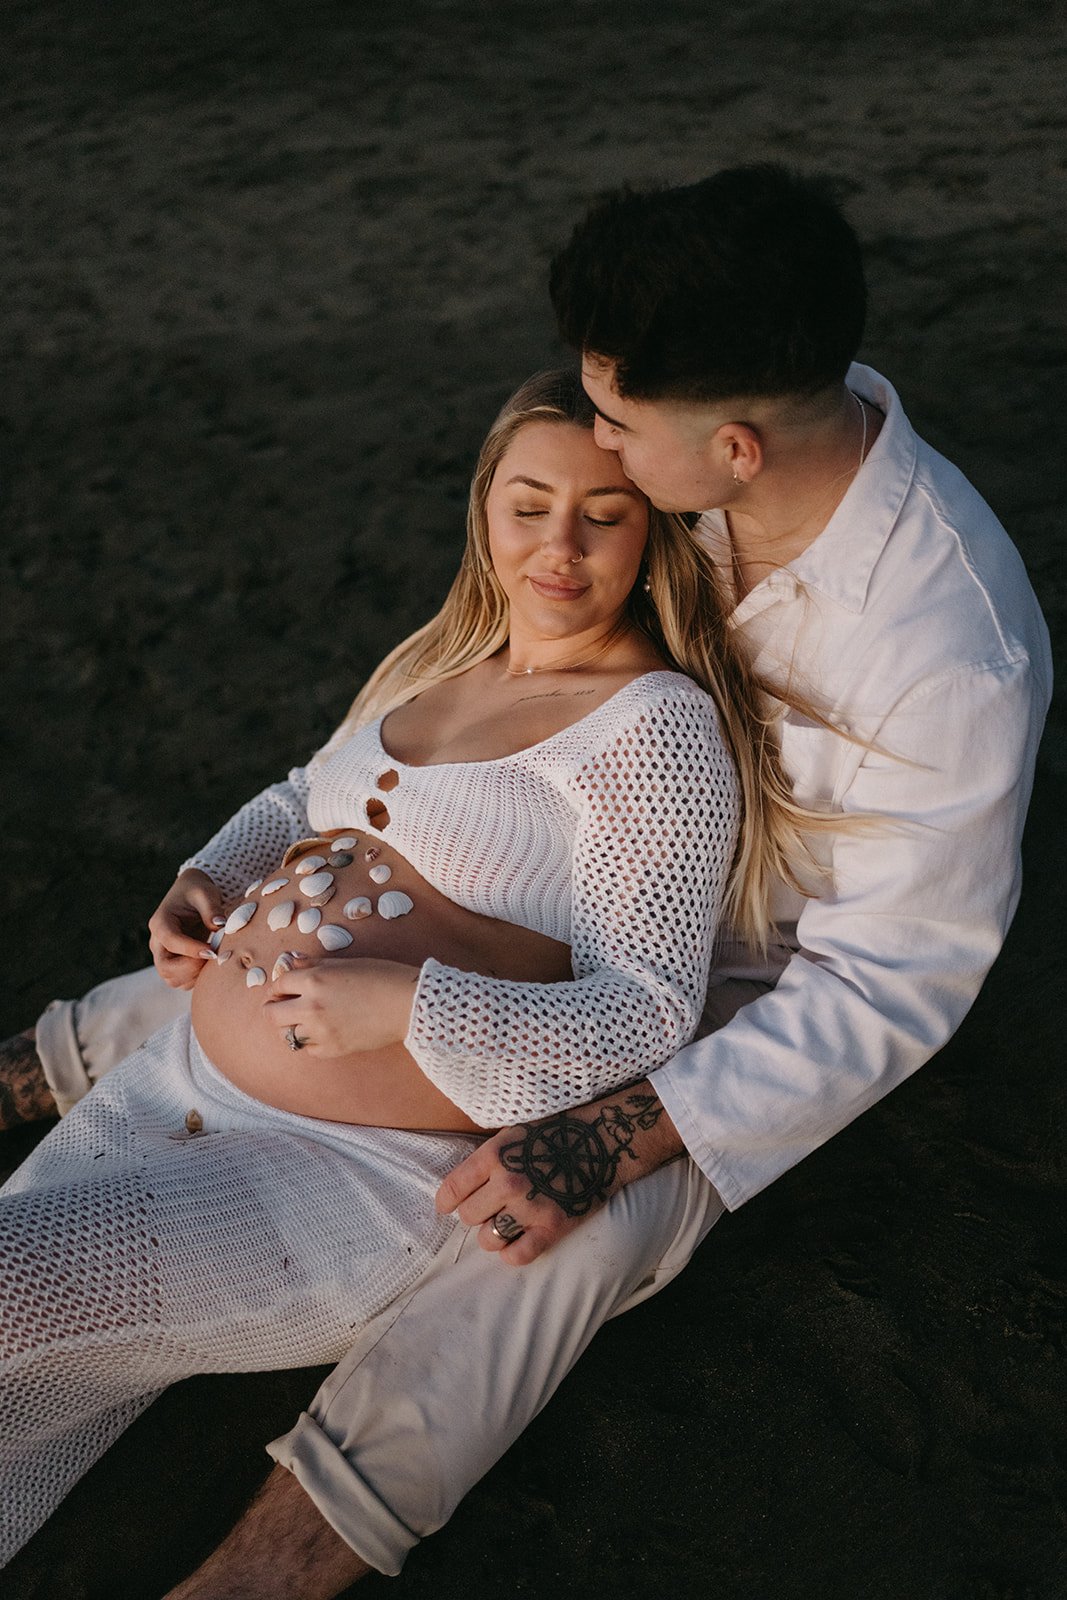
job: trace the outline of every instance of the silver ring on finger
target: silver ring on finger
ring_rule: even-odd
[[[310,1042],[309,1038],[302,1038],[297,1034],[295,1025],[291,1025],[284,1031],[284,1037],[289,1047],[293,1051],[298,1051],[303,1048]]]
[[[511,1213],[501,1212],[496,1214],[492,1220],[490,1232],[505,1244],[510,1244],[522,1237],[526,1230]]]

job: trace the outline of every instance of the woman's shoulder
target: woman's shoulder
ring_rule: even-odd
[[[690,677],[670,668],[663,668],[641,674],[627,682],[593,712],[567,730],[573,737],[573,744],[582,746],[591,754],[621,750],[622,746],[666,749],[683,761],[687,751],[699,759],[700,752],[725,753],[726,748],[715,703],[709,693]]]

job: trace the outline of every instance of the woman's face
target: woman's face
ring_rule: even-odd
[[[610,626],[621,616],[638,574],[648,535],[648,502],[623,471],[616,453],[598,448],[591,429],[558,422],[531,422],[519,430],[497,467],[486,502],[490,552],[494,571],[510,602],[513,633],[517,625],[535,638],[558,639]]]

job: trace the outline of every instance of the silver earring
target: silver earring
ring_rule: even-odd
[[[735,467],[732,474],[734,484],[740,485],[742,480],[740,478]]]

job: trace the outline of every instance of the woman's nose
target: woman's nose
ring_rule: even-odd
[[[569,514],[561,514],[551,518],[545,528],[541,546],[542,552],[550,558],[561,563],[571,563],[582,559],[583,554],[580,536],[580,523],[577,516]]]

